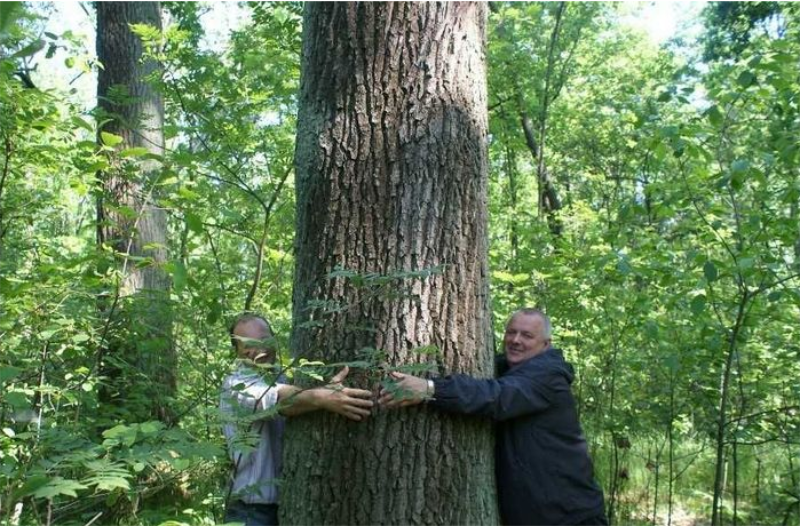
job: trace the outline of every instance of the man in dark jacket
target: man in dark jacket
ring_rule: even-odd
[[[602,491],[594,480],[586,443],[581,430],[570,386],[574,377],[572,366],[565,361],[561,352],[551,347],[550,320],[538,309],[524,309],[514,313],[507,324],[504,339],[505,356],[499,361],[498,379],[476,379],[462,374],[429,380],[393,372],[398,388],[381,391],[381,403],[388,407],[399,407],[417,404],[427,399],[429,405],[445,411],[493,418],[496,422],[496,475],[501,522],[507,525],[574,525],[607,524],[604,512]]]

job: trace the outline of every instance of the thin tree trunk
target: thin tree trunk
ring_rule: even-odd
[[[674,435],[675,405],[675,376],[674,372],[670,372],[670,414],[668,430],[668,454],[669,458],[668,475],[668,505],[667,526],[671,526],[673,512],[674,488],[675,477],[674,474]]]
[[[721,377],[720,392],[716,437],[716,455],[714,489],[712,504],[712,526],[719,526],[721,522],[720,511],[725,484],[726,468],[725,445],[725,429],[727,425],[727,415],[729,399],[730,381],[734,358],[737,351],[737,342],[749,299],[749,295],[745,289],[742,293],[738,307],[737,317],[729,336],[729,346]]]
[[[657,525],[656,524],[658,505],[659,490],[660,474],[660,463],[661,449],[656,446],[656,457],[654,471],[654,486],[653,509],[653,513],[651,523],[653,526]]]
[[[522,112],[520,118],[527,146],[534,160],[537,164],[537,177],[539,188],[539,203],[540,211],[544,211],[547,215],[551,232],[555,235],[560,235],[563,227],[555,216],[555,212],[561,209],[562,205],[555,187],[550,177],[546,167],[540,160],[543,153],[543,149],[536,140],[534,125],[531,118],[526,112]]]
[[[443,373],[466,373],[483,378],[493,375],[492,340],[487,280],[487,124],[485,62],[486,5],[479,3],[306,3],[302,72],[296,156],[297,206],[292,348],[296,356],[338,362],[355,359],[359,348],[368,348],[367,356],[392,366],[429,364]],[[487,421],[420,409],[376,413],[367,422],[351,423],[335,415],[314,413],[288,420],[281,508],[282,524],[497,524],[491,426]],[[348,382],[371,387],[382,372],[366,369],[351,372]],[[364,274],[396,276],[388,286],[374,288],[364,284]],[[329,277],[336,268],[357,272],[362,278]],[[429,344],[439,348],[438,354],[419,354],[410,349]],[[414,277],[401,273],[436,268],[441,272]]]
[[[506,170],[508,182],[508,187],[509,209],[511,213],[509,215],[509,233],[511,249],[511,253],[508,259],[508,263],[512,272],[516,272],[515,263],[517,259],[519,251],[519,242],[517,209],[518,205],[518,189],[516,159],[514,152],[510,145],[506,144]]]
[[[5,219],[5,208],[3,202],[3,197],[7,182],[9,178],[11,167],[11,161],[13,150],[13,145],[9,131],[3,139],[4,149],[3,154],[2,169],[0,169],[0,260],[2,260],[3,248],[3,240],[8,230]]]
[[[175,353],[172,344],[172,321],[169,303],[170,275],[163,269],[167,259],[167,216],[165,210],[158,208],[156,186],[160,171],[160,163],[153,159],[125,161],[112,155],[112,166],[98,176],[104,192],[97,203],[97,229],[99,245],[113,250],[119,281],[113,296],[121,300],[101,303],[105,315],[112,318],[110,336],[100,356],[104,373],[110,377],[109,385],[100,392],[102,401],[114,407],[123,407],[129,418],[144,419],[154,417],[170,421],[169,399],[175,392]],[[131,24],[145,24],[161,29],[161,10],[159,2],[97,2],[97,55],[103,65],[98,74],[98,100],[104,123],[100,131],[123,137],[118,150],[136,147],[145,149],[149,154],[162,155],[164,148],[163,124],[164,108],[162,97],[145,80],[157,69],[154,61],[143,61],[143,43],[131,30]]]

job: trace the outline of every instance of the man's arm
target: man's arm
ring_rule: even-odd
[[[371,391],[344,387],[342,383],[350,369],[346,366],[333,377],[329,385],[322,387],[304,390],[294,386],[282,384],[278,386],[278,412],[285,416],[294,416],[321,409],[336,413],[352,420],[359,421],[370,415],[370,410],[373,405]]]
[[[551,404],[550,391],[546,386],[537,384],[536,380],[525,375],[512,373],[505,375],[498,379],[478,379],[463,375],[455,375],[433,380],[434,388],[430,404],[442,410],[463,414],[488,417],[500,421],[546,410]],[[382,389],[380,401],[381,405],[391,408],[420,404],[429,394],[428,380],[399,373],[391,373],[396,381],[397,390]]]

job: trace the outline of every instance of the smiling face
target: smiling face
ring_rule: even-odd
[[[550,347],[551,340],[546,330],[544,319],[539,315],[519,312],[510,319],[506,327],[504,338],[505,355],[508,363],[512,367],[542,353]]]
[[[249,359],[257,363],[272,363],[275,359],[275,351],[273,343],[269,341],[273,336],[269,327],[262,319],[250,319],[236,324],[232,334],[235,340],[239,357]]]

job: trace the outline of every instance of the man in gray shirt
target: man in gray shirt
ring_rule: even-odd
[[[239,358],[235,369],[223,382],[220,407],[228,421],[223,428],[235,468],[225,522],[244,522],[246,526],[278,525],[278,489],[276,483],[280,476],[284,418],[320,409],[328,410],[358,422],[370,414],[372,393],[366,390],[347,388],[341,385],[348,372],[347,366],[331,379],[331,383],[323,387],[305,390],[286,384],[284,378],[279,376],[272,381],[265,380],[258,368],[252,365],[274,364],[276,349],[270,342],[273,336],[269,323],[260,315],[246,314],[237,318],[231,328],[231,340]],[[237,419],[239,424],[252,422],[251,430],[255,435],[243,436],[242,425],[237,425]]]

